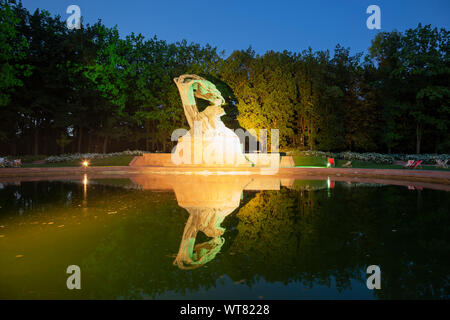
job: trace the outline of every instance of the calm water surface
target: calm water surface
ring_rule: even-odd
[[[236,180],[187,177],[167,186],[151,179],[86,179],[79,180],[0,183],[0,299],[11,299],[291,299],[392,299],[449,298],[450,286],[450,199],[449,192],[436,190],[364,183],[296,180],[286,184],[270,181],[256,184],[243,178]],[[66,267],[77,264],[81,269],[81,290],[68,290],[66,286]],[[381,290],[369,290],[366,285],[366,267],[377,264],[381,269]]]

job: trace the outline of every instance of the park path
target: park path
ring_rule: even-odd
[[[199,168],[191,167],[187,168],[177,167],[141,167],[119,166],[112,166],[110,167],[89,167],[86,169],[79,167],[23,168],[0,168],[0,181],[14,180],[19,181],[28,178],[33,178],[33,180],[44,179],[60,179],[66,177],[77,177],[82,176],[86,173],[93,175],[118,177],[120,175],[153,174],[174,174],[233,175],[262,175],[261,168]],[[429,182],[445,184],[450,184],[450,171],[426,170],[404,169],[370,169],[348,168],[279,168],[275,175],[280,177],[300,179],[305,178],[311,178],[311,176],[330,177],[356,177],[375,178]]]

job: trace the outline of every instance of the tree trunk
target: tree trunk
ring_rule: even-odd
[[[148,120],[145,121],[146,133],[146,151],[149,151],[150,137],[150,121]]]
[[[88,132],[88,138],[87,149],[87,153],[90,153],[92,141],[92,135],[93,133],[90,129]]]
[[[420,125],[418,122],[416,125],[416,154],[420,154],[421,140],[421,130]]]
[[[155,143],[155,135],[156,137],[155,132],[155,126],[152,120],[151,136],[152,134],[151,145],[151,150],[149,151],[154,152],[156,150]]]
[[[436,153],[437,154],[439,150],[440,138],[440,137],[438,134],[436,137],[435,147],[434,149],[434,153]]]
[[[302,150],[306,149],[305,148],[305,120],[303,116],[302,118],[302,125],[301,142]]]
[[[37,128],[35,129],[34,140],[34,155],[38,155],[39,149],[39,128]]]
[[[105,154],[107,150],[108,138],[106,135],[104,138],[103,144],[103,148],[102,152]]]
[[[78,136],[78,153],[81,153],[82,135],[83,137],[83,128],[81,127],[79,127]]]
[[[11,154],[15,156],[17,153],[17,143],[15,142],[11,144]]]
[[[48,136],[46,136],[45,131],[42,135],[43,139],[42,139],[43,141],[41,146],[41,150],[42,154],[48,154],[48,145],[47,140],[48,142]]]

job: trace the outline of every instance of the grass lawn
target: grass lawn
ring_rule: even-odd
[[[327,165],[327,158],[324,158],[316,156],[293,156],[294,162],[296,166],[309,167],[326,167]]]
[[[401,169],[405,168],[401,165],[389,164],[380,164],[369,162],[355,160],[353,161],[352,162],[352,167],[355,168],[365,168],[384,169]],[[336,163],[336,167],[338,168],[342,168],[343,164],[347,163],[349,161],[347,160],[337,160]],[[424,165],[423,168],[425,168]]]
[[[130,155],[122,155],[120,156],[115,156],[90,160],[89,166],[128,166],[134,156]],[[296,167],[326,167],[327,163],[327,158],[312,156],[293,156]],[[352,161],[352,168],[390,169],[404,169],[404,167],[400,165],[388,164],[380,164],[355,160],[357,161]],[[48,163],[40,164],[26,163],[22,164],[22,167],[81,167],[81,160],[74,160],[76,161],[71,161],[56,163]],[[418,169],[427,170],[438,170],[449,171],[450,168],[446,169],[438,168],[434,166],[424,165]],[[335,160],[336,168],[342,168],[342,164],[346,164],[347,160],[342,160]]]
[[[93,159],[89,160],[89,166],[128,166],[128,165],[134,157],[133,155],[122,155],[118,156],[114,156],[103,158]],[[22,164],[22,167],[63,167],[80,167],[82,160],[74,160],[76,161],[71,161],[55,163],[48,163],[40,164],[26,163]]]
[[[327,167],[327,158],[318,157],[314,156],[293,156],[295,165],[299,167]],[[380,164],[369,162],[354,160],[352,163],[352,168],[359,168],[382,169],[400,169],[411,170],[405,168],[401,165],[389,164]],[[449,171],[450,168],[444,169],[433,166],[427,165],[422,165],[422,168],[418,169],[426,170]],[[342,168],[342,165],[348,162],[348,160],[335,160],[336,168]]]

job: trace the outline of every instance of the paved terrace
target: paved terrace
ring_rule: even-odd
[[[197,168],[191,167],[187,168],[179,167],[175,168],[161,167],[145,167],[113,166],[111,167],[89,167],[85,169],[81,167],[23,168],[0,168],[0,182],[10,182],[48,180],[64,180],[81,179],[86,172],[90,179],[101,178],[120,178],[141,175],[230,175],[237,175],[277,177],[281,179],[292,179],[321,180],[329,178],[334,181],[350,181],[369,182],[410,186],[416,186],[450,191],[450,171],[439,171],[404,169],[369,169],[347,168],[280,168],[275,174],[268,174],[259,168]]]

